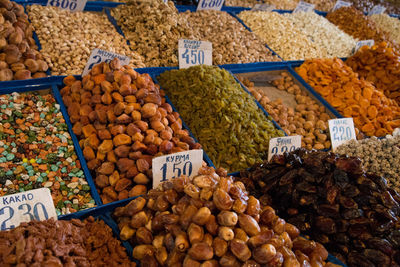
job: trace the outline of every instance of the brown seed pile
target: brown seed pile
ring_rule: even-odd
[[[90,73],[80,81],[76,80],[73,76],[69,76],[64,79],[65,87],[60,91],[64,102],[68,109],[68,113],[73,124],[73,131],[79,137],[84,156],[88,163],[88,168],[96,173],[95,183],[100,191],[103,203],[107,203],[129,197],[140,195],[146,192],[146,185],[151,184],[152,170],[151,172],[152,157],[193,149],[197,149],[201,146],[189,136],[188,131],[182,129],[182,122],[177,112],[173,112],[172,107],[165,101],[164,94],[152,80],[148,74],[139,74],[128,66],[122,67],[116,58],[110,63],[102,63],[94,66]]]
[[[114,215],[118,221],[122,239],[130,241],[134,246],[133,257],[141,261],[142,266],[181,266],[185,267],[204,266],[238,267],[283,266],[314,266],[335,266],[329,263],[324,265],[328,254],[324,247],[318,243],[299,237],[299,232],[297,228],[275,215],[275,211],[269,206],[261,206],[259,200],[247,193],[243,183],[233,181],[231,177],[226,177],[226,170],[220,169],[215,172],[214,168],[204,167],[192,181],[188,177],[183,176],[164,183],[156,190],[150,190],[146,196],[138,198],[130,202],[127,206],[116,209]]]
[[[0,3],[0,81],[20,80],[45,77],[48,67],[37,47],[33,38],[33,26],[28,22],[28,17],[24,12],[24,7],[14,2],[7,0],[1,0]]]
[[[101,220],[95,220],[92,216],[83,221],[76,219],[69,221],[51,219],[46,221],[32,221],[28,223],[23,223],[19,226],[9,231],[0,231],[0,266],[109,266],[136,267],[135,263],[130,261],[124,247],[122,247],[121,242],[113,236],[112,230]]]
[[[298,150],[293,153],[273,158],[272,162],[253,166],[249,171],[241,173],[241,179],[246,185],[252,195],[260,198],[261,203],[276,208],[278,215],[299,228],[302,233],[321,243],[334,255],[352,267],[388,267],[400,264],[400,195],[394,190],[388,187],[385,179],[374,174],[367,174],[362,170],[360,159],[319,151]]]

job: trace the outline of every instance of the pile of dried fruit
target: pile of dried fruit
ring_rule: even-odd
[[[68,113],[73,124],[73,131],[79,137],[84,156],[88,163],[88,168],[96,173],[95,183],[101,192],[102,202],[106,203],[129,197],[140,195],[146,192],[146,185],[151,184],[152,170],[151,172],[152,157],[177,152],[201,147],[189,136],[188,131],[182,129],[182,122],[177,112],[173,112],[172,107],[165,102],[164,94],[153,82],[148,74],[139,74],[134,70],[127,66],[122,67],[116,58],[110,63],[102,63],[94,66],[90,73],[80,81],[71,76],[64,78],[65,87],[60,91],[64,102],[68,109]]]
[[[256,89],[253,83],[248,80],[243,80],[244,84],[257,100],[288,135],[302,135],[302,146],[310,150],[313,149],[329,149],[331,145],[329,138],[328,120],[331,118],[325,111],[325,107],[321,106],[296,84],[294,82],[292,77],[287,72],[281,72],[282,77],[273,81],[273,83],[278,89],[283,90],[295,96],[296,105],[294,108],[286,106],[282,101],[282,99],[278,99],[271,101],[262,89]]]
[[[388,41],[391,40],[388,33],[379,29],[372,20],[354,7],[350,6],[351,7],[343,7],[327,14],[326,18],[331,22],[339,27],[341,30],[359,40],[368,40],[372,39],[376,42]]]
[[[282,132],[276,129],[274,125],[256,104],[254,100],[226,70],[213,66],[200,65],[185,69],[166,71],[157,78],[161,85],[166,91],[170,99],[203,147],[205,151],[216,166],[226,168],[230,172],[244,169],[260,161],[266,156],[265,152],[268,148],[269,139],[278,136],[283,136]]]
[[[388,181],[389,186],[400,192],[400,149],[399,145],[400,141],[400,136],[393,137],[389,135],[382,139],[379,139],[375,137],[358,141],[352,140],[338,147],[335,152],[338,154],[360,158],[366,171],[372,173],[385,177]]]
[[[299,150],[293,153],[275,157],[272,162],[253,166],[249,171],[241,173],[241,181],[245,184],[250,194],[260,198],[261,204],[270,205],[277,210],[279,216],[298,227],[302,233],[323,244],[329,252],[346,262],[351,266],[386,267],[400,265],[400,195],[393,190],[387,187],[385,179],[373,174],[365,174],[361,166],[361,161],[355,158],[339,157],[333,153]]]
[[[317,59],[306,61],[299,67],[296,70],[303,79],[308,83],[345,117],[353,117],[355,125],[358,128],[368,136],[384,136],[392,133],[394,129],[400,126],[400,109],[395,101],[386,97],[382,92],[378,90],[369,82],[358,78],[358,74],[356,73],[340,59]]]
[[[136,267],[135,263],[130,261],[125,249],[119,240],[114,237],[111,228],[105,224],[103,220],[95,220],[92,216],[82,221],[75,219],[68,221],[55,221],[52,219],[45,221],[32,221],[28,223],[23,223],[15,229],[0,232],[0,266],[107,266]]]
[[[48,67],[41,54],[37,51],[37,47],[33,38],[33,26],[28,22],[28,17],[24,12],[24,7],[14,2],[7,0],[2,0],[0,3],[1,12],[0,10],[0,81],[19,80],[46,77],[46,72]]]
[[[216,171],[212,168],[201,168],[198,176],[194,177],[192,181],[185,175],[165,183],[157,190],[150,190],[145,198],[141,197],[131,201],[127,206],[115,209],[114,215],[118,221],[122,239],[130,241],[134,246],[133,257],[141,261],[142,266],[180,266],[187,267],[200,266],[243,267],[276,266],[319,266],[332,267],[337,265],[329,263],[325,264],[328,253],[321,244],[299,237],[299,232],[297,228],[275,215],[275,211],[270,206],[261,206],[256,198],[248,195],[242,182],[233,182],[232,177],[226,177],[226,171],[220,170]]]
[[[390,98],[395,100],[400,105],[400,51],[394,48],[388,47],[387,42],[383,42],[372,47],[364,46],[353,56],[347,59],[345,63],[353,69],[353,71],[359,74],[359,76],[373,83],[378,90],[384,91],[385,95]]]

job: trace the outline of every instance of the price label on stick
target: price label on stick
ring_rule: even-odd
[[[352,5],[352,3],[344,1],[338,0],[332,10],[333,11],[334,11],[342,7],[348,7]]]
[[[386,10],[386,8],[382,6],[378,5],[377,5],[373,7],[369,13],[368,11],[368,15],[379,14],[381,14],[385,12]]]
[[[291,152],[301,147],[301,138],[300,134],[295,136],[279,137],[270,139],[269,145],[268,156],[268,161],[270,161],[274,155],[281,155],[285,153],[286,152]]]
[[[224,3],[224,0],[199,0],[197,8],[197,12],[199,10],[217,10],[217,11],[221,10],[222,7]]]
[[[354,53],[355,53],[362,47],[366,45],[370,47],[372,47],[374,44],[374,40],[361,40],[363,41],[359,41],[356,43],[356,47],[354,49]]]
[[[46,220],[50,218],[54,218],[57,219],[56,211],[53,202],[49,188],[42,188],[0,197],[0,227],[2,231],[12,229],[18,226],[23,222],[28,222],[34,220]]]
[[[264,4],[255,4],[251,10],[252,11],[273,11],[271,10],[275,9],[274,5]]]
[[[178,41],[178,45],[179,67],[180,69],[189,67],[197,65],[212,65],[212,42],[181,39]]]
[[[83,11],[85,7],[87,0],[48,0],[47,5],[48,6],[53,6],[73,12],[82,11]]]
[[[93,67],[93,66],[98,64],[102,62],[109,62],[115,58],[119,58],[121,65],[128,65],[130,61],[130,58],[126,56],[107,51],[96,48],[97,49],[93,49],[91,53],[87,63],[83,71],[82,76],[84,76],[88,74]]]
[[[197,149],[162,156],[153,158],[152,162],[153,182],[153,188],[157,188],[160,183],[183,175],[190,177],[196,176],[203,162],[203,150]]]
[[[294,10],[293,12],[295,13],[298,12],[310,12],[314,10],[315,6],[314,4],[306,3],[307,2],[300,1],[297,6]]]
[[[354,125],[353,118],[342,118],[340,119],[333,119],[328,121],[331,141],[332,147],[332,151],[335,152],[335,149],[342,144],[346,143],[350,140],[356,140],[356,137]]]

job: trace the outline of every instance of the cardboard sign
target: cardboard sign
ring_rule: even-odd
[[[332,151],[335,152],[335,149],[342,144],[343,144],[351,140],[356,140],[356,137],[354,125],[353,118],[342,118],[340,119],[333,119],[328,121],[331,141],[332,147]]]
[[[53,6],[58,7],[58,8],[67,10],[72,12],[83,11],[86,5],[87,0],[48,0],[47,5],[48,6]]]
[[[54,218],[57,219],[56,211],[53,202],[49,188],[39,188],[41,189],[30,190],[28,191],[0,197],[0,227],[2,231],[12,229],[18,226],[23,222],[28,222],[34,220],[46,220],[50,218]]]
[[[119,59],[121,63],[121,65],[128,65],[130,61],[130,58],[126,56],[107,51],[96,48],[97,49],[93,49],[91,53],[87,63],[83,71],[82,76],[84,76],[88,74],[93,67],[93,66],[98,64],[102,62],[109,62],[115,58]]]
[[[178,42],[179,69],[186,68],[197,65],[212,65],[212,43],[207,41],[200,41],[194,40],[180,39]]]
[[[184,175],[191,177],[196,176],[203,162],[203,150],[199,149],[197,150],[192,150],[170,154],[158,157],[152,159],[153,184],[153,188],[157,188],[161,182],[162,182]]]
[[[356,43],[356,47],[354,49],[354,53],[355,53],[362,47],[366,45],[370,47],[372,47],[374,44],[374,40],[361,40],[363,41],[359,41]]]
[[[300,134],[295,136],[279,137],[270,139],[268,153],[268,161],[270,161],[274,155],[281,155],[285,153],[286,152],[291,152],[299,148],[301,148],[301,138]]]
[[[316,5],[308,3],[301,1],[300,1],[297,6],[295,10],[294,9],[293,13],[300,12],[310,12],[314,10],[315,6]]]
[[[217,10],[217,11],[221,10],[222,7],[224,3],[224,0],[199,0],[198,6],[197,7],[197,11],[202,10]]]
[[[273,11],[271,10],[275,9],[275,6],[274,5],[266,4],[255,4],[253,8],[249,11]]]
[[[332,10],[333,11],[334,11],[342,7],[348,7],[352,5],[352,3],[344,1],[338,0]]]
[[[377,5],[373,7],[369,13],[368,11],[368,15],[379,14],[381,14],[385,12],[386,10],[386,8],[382,6],[378,5]]]

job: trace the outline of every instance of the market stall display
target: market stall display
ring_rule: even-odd
[[[78,219],[74,219],[67,221],[50,219],[46,221],[33,221],[28,223],[24,223],[12,230],[0,232],[0,266],[120,266],[126,267],[131,266],[136,266],[136,262],[131,262],[126,252],[125,248],[121,246],[121,242],[113,236],[111,229],[104,221],[90,217],[82,221]]]
[[[332,118],[326,111],[326,109],[315,101],[304,89],[301,89],[299,85],[293,81],[293,77],[286,72],[282,72],[270,82],[274,87],[265,87],[265,81],[261,87],[259,81],[255,87],[255,83],[250,81],[251,80],[258,82],[257,78],[262,76],[262,74],[255,75],[249,74],[238,74],[236,75],[244,84],[257,100],[271,116],[282,128],[288,135],[302,135],[302,147],[309,149],[328,149],[332,146],[329,139],[328,120]],[[264,75],[268,75],[266,72]]]
[[[352,37],[339,29],[338,27],[330,22],[325,18],[319,15],[314,12],[298,12],[294,13],[289,13],[283,14],[293,22],[294,26],[301,30],[308,38],[319,46],[327,51],[327,58],[339,57],[339,58],[352,56],[353,50],[356,45],[356,40]]]
[[[306,34],[301,31],[301,29],[297,28],[291,20],[282,14],[276,12],[256,11],[243,11],[238,16],[247,26],[281,57],[285,60],[301,60],[315,58],[324,58],[328,57],[328,53],[325,48],[309,39]]]
[[[24,93],[14,93],[0,96],[0,112],[1,116],[0,131],[0,196],[21,192],[43,187],[49,188],[55,205],[57,214],[67,214],[94,206],[95,202],[91,195],[90,190],[74,148],[65,120],[55,99],[51,93],[44,91],[37,91]]]
[[[308,83],[337,110],[345,117],[353,117],[355,126],[368,136],[376,136],[380,137],[392,133],[395,128],[400,127],[400,108],[395,101],[386,97],[383,92],[379,90],[371,83],[363,79],[359,79],[356,73],[340,59],[316,59],[306,61],[299,67],[295,69],[301,77]]]
[[[386,180],[374,174],[367,174],[362,170],[361,161],[356,158],[340,157],[332,153],[312,151],[298,150],[296,152],[274,158],[271,163],[265,163],[253,166],[249,171],[242,172],[239,180],[245,184],[252,196],[259,197],[262,205],[270,205],[277,210],[277,215],[299,228],[300,232],[321,243],[334,255],[351,266],[392,266],[400,263],[400,242],[399,219],[400,195],[386,185]]]
[[[179,39],[187,39],[203,41],[210,41],[213,46],[213,64],[217,65],[224,64],[256,62],[273,61],[279,61],[280,59],[272,54],[254,34],[250,32],[232,16],[225,12],[209,10],[205,11],[193,12],[187,11],[180,14],[171,2],[167,6],[160,1],[146,2],[136,0],[131,2],[126,6],[121,6],[112,10],[112,14],[123,31],[126,37],[131,43],[131,49],[141,54],[147,67],[164,66],[178,66],[178,61],[177,52]]]
[[[230,172],[242,170],[263,159],[267,155],[261,151],[267,150],[270,138],[284,135],[263,112],[257,105],[254,98],[246,92],[228,71],[214,66],[206,66],[202,65],[184,69],[167,71],[161,74],[157,79],[161,86],[166,92],[172,103],[177,109],[215,166],[225,168]]]
[[[343,31],[358,40],[373,40],[377,43],[385,41],[390,43],[392,40],[390,37],[389,33],[382,29],[378,28],[374,22],[370,17],[363,14],[363,13],[352,6],[348,7],[343,7],[336,10],[327,14],[326,18],[331,22],[339,27]]]
[[[187,130],[182,129],[182,121],[179,116],[165,100],[163,91],[152,80],[148,74],[140,74],[128,66],[121,66],[118,58],[108,63],[102,63],[94,66],[90,73],[79,80],[70,75],[63,80],[65,85],[60,92],[64,102],[68,109],[68,113],[73,124],[73,131],[78,137],[89,169],[95,173],[95,183],[100,193],[103,203],[107,203],[118,200],[143,194],[147,191],[147,186],[151,186],[152,177],[151,166],[153,157],[193,149],[197,149],[201,147],[189,134]]]
[[[399,168],[400,156],[400,148],[399,146],[400,136],[393,136],[389,135],[382,139],[374,137],[358,141],[352,141],[342,145],[337,148],[336,153],[343,155],[347,155],[351,157],[356,157],[360,159],[366,172],[377,174],[386,178],[389,186],[399,192],[400,192],[400,172]]]
[[[191,182],[185,175],[163,184],[161,188],[149,191],[147,195],[133,200],[125,207],[117,208],[114,213],[120,229],[122,239],[129,240],[134,246],[133,257],[141,261],[142,266],[218,266],[224,267],[241,266],[299,266],[312,264],[316,266],[338,266],[330,263],[324,264],[329,254],[321,244],[300,237],[298,229],[277,216],[271,207],[262,205],[255,197],[248,195],[242,182],[233,182],[232,177],[226,177],[226,171],[206,167],[201,169]],[[151,224],[150,230],[145,226]]]
[[[387,42],[382,42],[371,47],[365,46],[360,49],[356,54],[346,60],[345,64],[352,68],[354,72],[358,73],[360,77],[365,79],[375,85],[377,89],[382,91],[389,98],[395,100],[400,105],[400,74],[399,70],[400,66],[400,51],[394,48],[388,47]]]
[[[24,7],[14,2],[7,0],[3,0],[0,4],[1,9],[0,16],[0,81],[21,80],[46,77],[47,75],[48,65],[43,59],[42,53],[40,53],[33,37],[33,28],[29,21],[27,16],[24,12]]]
[[[89,58],[91,51],[96,48],[130,57],[130,63],[132,67],[144,67],[143,59],[138,53],[130,49],[125,40],[115,29],[113,25],[109,22],[106,15],[98,12],[87,12],[85,11],[71,12],[50,6],[34,5],[28,5],[27,7],[29,18],[38,36],[42,48],[41,52],[51,69],[53,75],[81,75]]]

